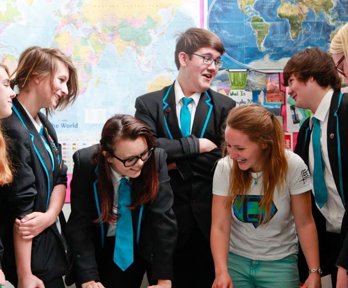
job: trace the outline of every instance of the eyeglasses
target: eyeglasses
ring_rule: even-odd
[[[130,167],[135,165],[139,160],[140,159],[144,162],[146,162],[150,157],[155,148],[153,147],[136,156],[132,156],[125,159],[122,159],[111,153],[112,156],[121,162],[122,162],[125,167]]]
[[[215,65],[218,70],[223,64],[222,60],[220,58],[216,59],[212,58],[212,56],[208,55],[202,55],[194,53],[191,54],[202,58],[204,64],[209,65],[210,65],[214,62]]]
[[[338,72],[345,77],[346,77],[344,69],[343,65],[342,68],[338,66],[344,61],[345,57],[344,55],[343,55],[336,64],[335,67],[337,71]]]

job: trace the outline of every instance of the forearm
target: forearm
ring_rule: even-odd
[[[14,240],[14,247],[16,264],[17,270],[18,278],[22,278],[28,275],[32,275],[31,266],[31,256],[32,244],[32,240],[26,240],[22,239],[18,233],[16,231],[14,226],[14,236],[13,234]]]
[[[300,244],[305,257],[309,269],[315,268],[319,268],[320,266],[319,254],[318,241],[317,232],[314,220],[306,224],[299,227],[297,227],[297,231],[299,239]]]
[[[211,245],[211,249],[214,262],[215,274],[218,275],[227,272],[227,262],[229,247],[229,231],[226,231],[228,230],[217,227],[212,227],[211,230],[211,239],[210,241]]]
[[[48,209],[47,209],[46,213],[49,217],[49,221],[48,226],[52,225],[56,220],[58,216],[62,210],[64,204],[66,192],[66,188],[65,185],[59,184],[61,185],[56,185],[53,190],[51,196],[49,203]]]

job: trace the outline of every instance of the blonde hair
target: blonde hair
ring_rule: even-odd
[[[36,46],[32,46],[23,51],[20,57],[13,81],[13,85],[17,85],[19,90],[20,91],[24,89],[32,77],[44,77],[49,75],[51,78],[51,84],[53,87],[53,80],[54,74],[57,68],[57,62],[59,61],[65,65],[69,71],[69,79],[67,83],[68,91],[68,96],[60,98],[56,108],[60,110],[71,104],[76,100],[78,93],[78,81],[76,69],[71,60],[62,52],[58,49],[54,48],[43,48]]]
[[[2,130],[1,123],[0,126],[0,185],[3,185],[11,183],[13,179],[10,162],[9,160],[6,142],[5,137]],[[5,70],[5,72],[9,75],[10,75],[9,70],[7,66],[3,64],[0,64],[0,67]]]
[[[331,41],[329,51],[332,54],[338,54],[343,53],[345,57],[345,61],[348,61],[348,23],[347,23],[339,29],[334,36]]]
[[[285,182],[288,166],[285,154],[285,150],[283,132],[281,125],[277,118],[270,112],[264,108],[258,105],[250,104],[252,105],[243,105],[233,109],[229,113],[227,119],[227,127],[235,129],[247,135],[251,141],[265,147],[263,151],[262,166],[263,177],[262,198],[260,204],[260,208],[265,211],[265,217],[261,223],[266,223],[269,219],[274,192],[277,186],[283,186]],[[230,181],[229,194],[231,197],[229,205],[235,202],[238,196],[242,196],[242,201],[244,201],[244,197],[252,184],[252,177],[249,170],[245,171],[241,170],[235,159],[230,174]]]

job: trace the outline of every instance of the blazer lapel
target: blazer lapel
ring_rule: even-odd
[[[167,122],[167,133],[173,137],[173,139],[183,138],[182,137],[181,131],[178,124],[178,117],[176,111],[175,94],[174,89],[174,85],[172,85],[166,89],[164,97],[162,100],[164,117],[166,122]]]
[[[212,100],[208,93],[205,91],[206,92],[202,93],[196,110],[194,121],[191,133],[192,134],[199,138],[203,138],[209,122],[213,108]]]
[[[35,153],[44,170],[47,171],[47,167],[51,167],[52,166],[50,158],[41,138],[41,137],[24,109],[17,99],[14,99],[14,111],[22,124],[27,129],[31,139],[34,147]]]

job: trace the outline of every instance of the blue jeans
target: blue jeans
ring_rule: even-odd
[[[232,279],[235,288],[298,288],[300,284],[297,265],[297,255],[291,255],[279,260],[264,261],[254,260],[240,256],[230,252],[228,259],[228,269]]]

